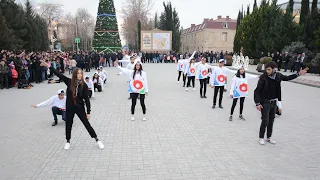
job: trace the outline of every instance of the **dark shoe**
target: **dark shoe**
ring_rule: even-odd
[[[205,96],[203,96],[203,98],[208,98]]]
[[[212,108],[212,109],[216,109],[215,108],[216,105],[213,105]]]
[[[221,105],[219,105],[219,108],[223,109],[223,106]]]
[[[232,121],[233,119],[232,114],[229,118],[229,121]]]
[[[182,86],[185,87],[185,85]]]
[[[201,94],[200,98],[204,98]]]
[[[239,119],[245,121],[245,118],[241,115],[239,115]]]
[[[52,125],[52,126],[56,126],[58,123],[57,119],[56,121],[55,119]]]
[[[128,100],[131,100],[133,98],[129,97]]]

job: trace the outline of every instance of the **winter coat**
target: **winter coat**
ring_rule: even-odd
[[[6,64],[2,65],[0,63],[0,74],[7,74],[8,72],[8,66]]]
[[[18,78],[18,71],[17,73],[16,69],[11,69],[12,75],[13,80],[14,79]]]

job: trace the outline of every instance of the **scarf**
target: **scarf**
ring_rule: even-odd
[[[270,75],[267,76],[270,78],[274,80],[275,80],[276,76],[276,70],[274,68],[272,72]]]

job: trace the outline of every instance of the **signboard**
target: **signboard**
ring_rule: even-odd
[[[141,34],[141,51],[149,52],[152,51],[166,52],[172,50],[172,31],[163,31],[159,30],[155,29],[157,30],[147,31],[142,31]]]
[[[80,43],[80,38],[75,38],[75,43]]]

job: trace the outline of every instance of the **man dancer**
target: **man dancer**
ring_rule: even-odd
[[[177,65],[178,77],[177,84],[181,83],[179,82],[180,80],[181,74],[185,74],[183,72],[184,61],[186,60],[183,59],[183,55],[180,55],[180,59],[178,61]]]
[[[226,72],[231,70],[224,67],[224,59],[220,59],[219,62],[218,67],[213,68],[212,73],[210,79],[211,83],[210,83],[212,88],[214,88],[214,93],[213,104],[212,109],[215,109],[216,105],[217,97],[219,91],[219,108],[223,109],[222,102],[223,94],[226,90],[225,88],[227,83],[227,79]]]
[[[277,143],[271,139],[273,129],[273,125],[276,112],[277,108],[277,101],[281,101],[281,81],[289,81],[296,78],[301,75],[305,75],[308,69],[309,68],[303,69],[305,70],[300,69],[300,72],[292,75],[287,76],[275,71],[277,64],[274,62],[269,62],[265,67],[265,72],[261,75],[256,88],[254,92],[254,100],[256,104],[256,109],[261,112],[261,117],[262,121],[260,126],[259,137],[259,145],[265,145],[264,137],[266,128],[267,128],[267,142],[273,144]]]
[[[66,99],[65,92],[63,89],[59,89],[61,90],[58,90],[58,94],[53,96],[49,99],[37,105],[32,105],[32,107],[37,108],[48,106],[51,106],[52,108],[52,113],[54,118],[54,122],[53,122],[52,126],[56,126],[58,124],[58,120],[57,115],[62,115],[62,118],[65,122],[66,118]]]

